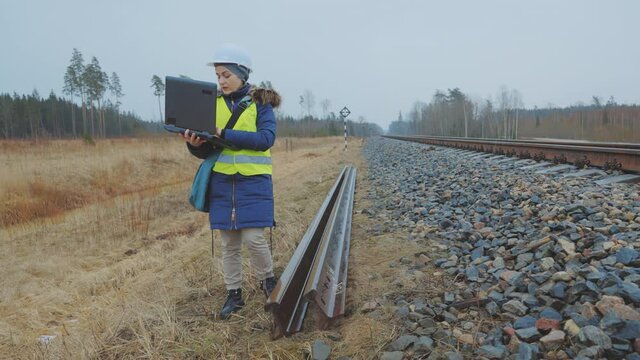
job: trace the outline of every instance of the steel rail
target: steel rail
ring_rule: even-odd
[[[455,140],[478,141],[489,142],[512,143],[523,143],[544,144],[567,145],[585,146],[594,147],[613,148],[636,149],[640,149],[640,143],[605,142],[600,142],[564,139],[548,138],[534,138],[506,139],[484,138],[445,137],[444,136],[422,135],[407,135],[406,138],[417,138],[434,139]]]
[[[579,167],[589,165],[609,169],[623,170],[629,172],[640,173],[640,149],[632,147],[606,147],[601,143],[582,143],[566,144],[555,142],[537,142],[530,140],[523,141],[494,139],[451,138],[424,136],[385,136],[394,139],[424,143],[441,146],[461,148],[462,149],[493,153],[510,156],[517,156],[521,158],[532,158],[536,160],[548,160],[558,163],[572,163]]]
[[[353,205],[353,198],[355,191],[356,168],[351,167],[346,170],[344,183],[340,190],[338,201],[332,210],[328,223],[323,233],[318,253],[314,260],[309,278],[304,291],[305,298],[314,301],[320,310],[317,318],[319,322],[318,327],[325,328],[331,320],[344,314],[346,280]]]
[[[355,167],[347,166],[342,170],[294,252],[289,262],[283,271],[265,306],[265,310],[272,312],[273,322],[272,337],[277,338],[301,331],[305,317],[311,301],[325,314],[324,321],[317,322],[319,327],[325,327],[330,319],[343,314],[347,264],[353,202],[355,187]],[[335,278],[333,283],[322,282],[328,275],[324,268],[334,270]],[[328,284],[328,289],[336,289],[341,291],[319,292],[313,284]],[[334,305],[327,307],[323,302]],[[336,258],[339,262],[336,267]]]

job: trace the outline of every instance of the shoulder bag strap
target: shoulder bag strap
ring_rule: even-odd
[[[247,95],[241,99],[238,105],[227,123],[225,127],[225,129],[233,129],[242,113],[248,108],[251,103],[252,99],[249,95]]]

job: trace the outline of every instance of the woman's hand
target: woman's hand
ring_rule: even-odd
[[[221,137],[222,129],[221,129],[217,127],[216,126],[215,131],[216,136]]]
[[[205,143],[206,141],[197,136],[195,133],[191,132],[187,129],[184,134],[180,133],[179,134],[180,137],[187,142],[193,146],[198,147]]]

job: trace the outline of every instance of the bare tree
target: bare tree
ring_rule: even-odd
[[[511,103],[515,111],[515,115],[513,119],[514,124],[513,129],[513,138],[515,139],[519,138],[518,137],[519,111],[523,104],[521,93],[517,90],[512,88],[511,93]]]
[[[444,124],[446,113],[446,96],[441,90],[436,90],[433,96],[432,100],[434,117],[437,121],[439,125],[440,131],[440,136],[445,136],[445,128]]]
[[[304,104],[306,109],[307,115],[311,116],[314,108],[315,106],[315,96],[311,90],[308,89],[304,90],[304,91],[302,96],[304,100]]]
[[[481,136],[482,138],[486,137],[493,121],[493,105],[490,99],[487,99],[481,112]],[[490,127],[486,130],[485,129],[486,127]]]
[[[584,113],[585,105],[582,101],[578,101],[572,106],[576,109],[577,115],[577,122],[579,125],[579,134],[578,136],[578,131],[576,131],[576,137],[579,139],[584,139],[584,121],[585,115]],[[538,117],[536,114],[536,118]]]
[[[502,85],[499,90],[497,98],[498,98],[498,102],[500,111],[502,116],[503,130],[503,138],[509,138],[509,121],[510,99],[508,90],[505,85]]]
[[[331,106],[331,103],[329,99],[323,99],[320,103],[320,105],[322,109],[323,114],[323,118],[327,118],[328,113]]]
[[[468,102],[465,98],[462,103],[463,112],[464,120],[464,137],[467,138],[468,136],[468,117],[467,104]]]
[[[300,115],[301,120],[304,116],[304,106],[305,100],[303,95],[301,95],[299,96],[300,114]]]

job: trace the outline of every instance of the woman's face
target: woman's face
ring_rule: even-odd
[[[224,66],[222,65],[215,66],[215,70],[220,88],[225,95],[232,93],[237,90],[241,88],[243,84],[242,80]]]

